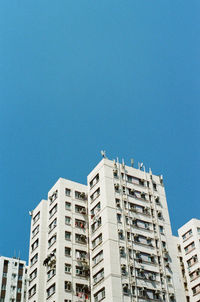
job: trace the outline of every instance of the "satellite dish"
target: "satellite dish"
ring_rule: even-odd
[[[29,211],[29,215],[32,216],[33,215],[33,211]]]

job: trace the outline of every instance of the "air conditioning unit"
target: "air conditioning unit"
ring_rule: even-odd
[[[84,208],[80,210],[81,215],[82,214],[86,214],[86,208],[85,210]]]
[[[81,198],[86,198],[86,193],[85,192],[81,192],[80,195]]]
[[[162,253],[168,254],[168,250],[165,248],[164,247],[162,251],[164,252]]]

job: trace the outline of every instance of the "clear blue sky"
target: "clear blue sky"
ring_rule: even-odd
[[[199,154],[200,106],[199,97],[200,93],[200,1],[176,0],[151,0],[92,0],[1,0],[0,7],[0,188],[1,195],[0,220],[0,255],[11,256],[20,251],[22,258],[27,259],[30,227],[30,219],[28,212],[38,204],[59,177],[68,178],[86,184],[86,176],[101,159],[100,150],[105,149],[109,158],[124,157],[126,163],[130,165],[130,158],[142,162],[156,174],[163,173],[173,231],[175,235],[177,228],[193,217],[200,218],[199,193],[199,174],[200,158]]]

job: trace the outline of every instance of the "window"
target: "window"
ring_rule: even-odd
[[[65,247],[65,256],[71,256],[71,248],[67,247]]]
[[[57,203],[49,212],[49,218],[51,218],[57,211]]]
[[[65,195],[70,197],[71,193],[71,190],[67,188],[65,188]]]
[[[71,203],[69,202],[65,202],[65,209],[67,210],[71,210]]]
[[[57,218],[55,218],[51,223],[49,226],[49,234],[57,225]]]
[[[149,223],[142,220],[137,220],[136,223],[137,227],[140,228],[141,228],[149,230],[150,228],[150,227]]]
[[[200,234],[200,228],[198,226],[197,229],[198,234]]]
[[[192,236],[192,230],[190,229],[189,231],[185,233],[182,237],[183,241],[187,239]]]
[[[85,235],[81,234],[75,234],[75,240],[77,243],[86,244],[87,242],[87,237]]]
[[[197,261],[198,263],[198,260],[197,255],[192,256],[188,261],[187,259],[187,263],[188,267],[189,267],[196,263]]]
[[[196,285],[196,286],[192,288],[193,296],[199,293],[200,291],[200,284]]]
[[[119,248],[120,253],[120,257],[125,257],[125,247],[121,246]]]
[[[97,293],[94,294],[94,302],[99,302],[105,298],[105,288],[100,289]]]
[[[135,195],[135,191],[136,193],[135,189],[132,188],[128,188],[128,195],[133,196],[138,197],[138,196],[136,196]],[[140,197],[140,194],[139,196],[139,197]],[[140,192],[139,191],[139,193],[140,193]]]
[[[30,281],[30,282],[37,277],[37,269],[35,269],[30,275],[29,277]]]
[[[92,262],[93,260],[93,265],[97,265],[103,258],[103,251],[100,251],[94,258],[93,256]]]
[[[100,271],[93,276],[93,279],[94,285],[99,282],[104,278],[104,269],[101,269]]]
[[[120,184],[116,183],[114,185],[115,192],[119,193],[119,185]]]
[[[34,224],[39,220],[40,216],[40,212],[38,212],[33,218],[33,224]]]
[[[98,235],[92,242],[92,244],[93,250],[97,245],[101,244],[102,240],[102,234]]]
[[[193,250],[195,248],[195,244],[193,241],[192,243],[185,247],[184,249],[186,254]]]
[[[82,228],[80,229],[85,229],[86,225],[86,222],[82,220],[76,219],[75,220],[75,227]]]
[[[123,230],[119,229],[118,231],[118,235],[120,240],[123,240],[124,238]],[[129,235],[130,237],[130,232]],[[128,236],[128,234],[126,235]],[[128,238],[128,239],[129,239],[130,238]]]
[[[71,286],[71,282],[69,281],[65,281],[64,286],[65,291],[70,292],[71,292],[72,288]]]
[[[87,199],[86,193],[85,192],[81,192],[75,191],[75,197],[76,199],[85,200]]]
[[[77,260],[81,259],[85,259],[87,256],[87,252],[81,250],[77,250],[77,248],[75,252],[76,254],[76,259],[79,259]]]
[[[32,234],[32,239],[39,231],[39,224],[37,227],[33,229]]]
[[[51,247],[56,241],[56,234],[52,236],[48,241],[48,247]]]
[[[142,252],[136,251],[136,258],[141,260],[142,261],[151,263],[155,263],[155,255],[153,254],[149,254]]]
[[[101,222],[101,217],[100,217],[92,224],[91,228],[92,232],[94,232],[100,227],[102,223]]]
[[[90,297],[88,296],[89,290],[88,285],[82,284],[80,284],[76,283],[76,295],[80,298],[88,299]]]
[[[50,286],[47,290],[47,298],[54,294],[56,289],[56,287],[55,282],[54,284]]]
[[[65,231],[65,240],[71,240],[71,232]]]
[[[200,273],[199,269],[195,270],[194,272],[190,273],[189,277],[190,275],[190,281],[192,281],[197,278],[200,274]]]
[[[79,276],[85,276],[85,271],[83,267],[84,266],[76,266],[76,275]]]
[[[91,210],[91,218],[92,218],[100,211],[101,207],[100,202],[98,202],[96,206]]]
[[[164,227],[163,226],[159,226],[160,233],[163,234],[164,232]]]
[[[31,258],[30,262],[31,266],[37,262],[38,258],[38,253],[36,254],[35,255],[33,258]]]
[[[78,213],[82,214],[86,214],[86,208],[82,206],[76,205],[75,206],[75,212]]]
[[[50,205],[56,200],[58,195],[58,191],[57,190],[53,192],[51,196],[49,196],[50,204]]]
[[[47,276],[47,280],[50,280],[54,275],[55,277],[56,272],[55,269],[52,269],[48,271]]]
[[[117,222],[120,223],[121,223],[121,214],[117,214]]]
[[[122,264],[121,267],[121,272],[122,276],[126,276],[127,272],[126,269],[126,265]]]
[[[120,199],[115,198],[117,199],[115,199],[116,205],[116,207],[120,208]]]
[[[98,188],[90,197],[91,201],[94,201],[100,194],[100,188]]]
[[[157,190],[157,184],[155,183],[153,183],[153,188],[156,192]]]
[[[28,294],[29,292],[29,298],[33,296],[36,292],[36,284],[29,290]]]
[[[71,264],[65,264],[65,273],[71,273]]]
[[[37,248],[39,243],[39,239],[37,239],[31,246],[31,252],[32,252]]]
[[[118,171],[119,170],[115,169],[114,168],[113,173],[114,178],[118,178]]]
[[[96,185],[96,184],[99,180],[99,174],[97,174],[90,182],[90,188],[91,188]]]
[[[69,216],[65,216],[65,224],[67,225],[71,225],[71,218]]]

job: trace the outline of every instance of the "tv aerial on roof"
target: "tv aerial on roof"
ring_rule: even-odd
[[[101,154],[103,158],[106,158],[106,151],[105,150],[101,150]]]

